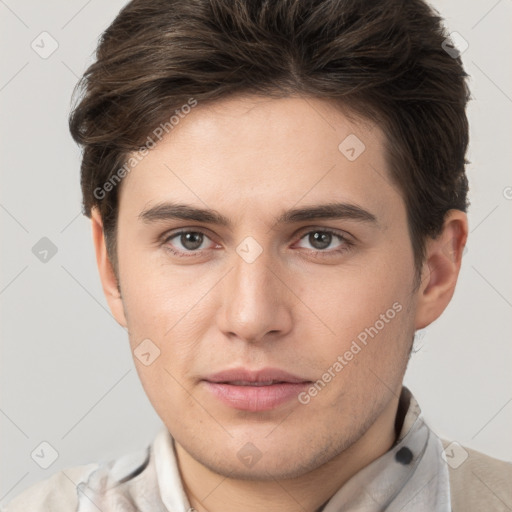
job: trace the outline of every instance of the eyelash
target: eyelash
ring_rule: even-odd
[[[326,257],[339,255],[348,251],[353,247],[354,242],[350,240],[342,233],[326,228],[317,228],[303,233],[298,239],[301,240],[312,233],[320,233],[329,234],[339,239],[342,244],[340,248],[333,250],[317,250],[311,249],[307,251],[314,257]],[[161,242],[164,247],[175,256],[182,258],[194,257],[200,254],[201,250],[188,251],[184,252],[173,249],[168,243],[171,240],[181,235],[189,233],[199,233],[210,239],[206,233],[198,229],[193,231],[192,229],[186,230],[182,230],[179,231],[165,234]]]

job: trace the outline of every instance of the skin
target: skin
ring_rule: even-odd
[[[395,423],[398,400],[415,330],[427,326],[443,312],[453,295],[467,233],[466,214],[453,210],[448,212],[441,236],[428,240],[420,285],[415,287],[415,268],[404,200],[398,188],[390,181],[382,130],[367,121],[351,119],[322,99],[292,97],[280,99],[242,96],[195,107],[122,181],[118,222],[118,284],[106,250],[101,219],[96,209],[92,214],[92,230],[102,285],[113,315],[128,331],[132,351],[148,337],[160,350],[160,356],[148,366],[133,358],[148,398],[174,438],[181,474],[192,506],[199,511],[315,511],[355,473],[390,449],[396,438]],[[402,309],[308,404],[292,400],[269,411],[249,412],[230,408],[212,395],[201,380],[210,373],[231,368],[280,368],[308,380],[317,381],[351,345],[360,333],[374,324],[396,302]],[[285,210],[337,201],[356,205],[374,215],[376,222],[348,219],[308,219],[285,225],[275,221]],[[166,200],[212,209],[231,219],[231,226],[175,218],[144,223],[139,214]],[[337,147],[349,134],[355,134],[367,147],[355,161],[349,161]],[[248,263],[235,250],[250,235],[263,250],[253,263]],[[248,468],[236,455],[248,441],[261,453],[260,461]],[[179,228],[206,234],[199,248],[191,251],[182,236],[172,236]],[[310,234],[330,228],[345,236],[320,246]],[[170,247],[180,252],[194,255],[182,257],[170,253]]]

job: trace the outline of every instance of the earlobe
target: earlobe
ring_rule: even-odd
[[[429,239],[426,244],[425,259],[423,266],[420,285],[417,292],[416,329],[421,329],[427,326],[439,317],[448,305],[453,295],[461,265],[462,256],[467,239],[468,232],[467,217],[465,213],[459,210],[450,210],[446,216],[441,234],[434,239]]]
[[[127,328],[127,324],[122,300],[116,276],[106,248],[102,219],[98,210],[95,206],[91,211],[91,222],[93,243],[94,245],[97,265],[103,290],[113,316],[120,325]]]

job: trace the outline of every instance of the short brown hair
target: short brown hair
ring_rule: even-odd
[[[409,228],[417,269],[424,258],[425,238],[439,235],[447,210],[454,209],[466,211],[468,183],[465,172],[468,125],[465,109],[469,94],[460,57],[445,51],[446,35],[440,16],[421,0],[134,0],[126,5],[102,35],[97,48],[97,61],[88,68],[76,87],[82,94],[69,119],[71,135],[83,148],[81,175],[84,214],[90,216],[92,207],[97,206],[103,219],[107,249],[113,265],[117,268],[116,239],[119,187],[113,186],[104,194],[96,193],[125,165],[129,153],[142,149],[153,131],[192,98],[200,104],[240,93],[277,97],[304,95],[329,100],[363,117],[377,122],[387,136],[387,149],[392,179],[401,189],[407,209]]]

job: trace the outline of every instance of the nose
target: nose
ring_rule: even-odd
[[[294,295],[290,289],[290,285],[279,270],[280,266],[269,250],[264,250],[254,261],[246,260],[235,252],[233,256],[233,268],[227,275],[222,288],[221,305],[218,316],[218,327],[225,336],[234,339],[240,339],[248,342],[255,343],[278,338],[292,330],[293,320],[292,306],[294,301]]]

